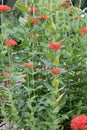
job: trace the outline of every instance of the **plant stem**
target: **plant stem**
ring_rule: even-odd
[[[27,19],[27,13],[24,13],[24,18]],[[25,1],[25,5],[27,5],[28,1],[26,0]]]
[[[9,63],[9,67],[11,67],[11,49],[12,48],[8,47],[8,55]]]
[[[72,1],[70,0],[71,6],[73,6]]]
[[[81,0],[79,0],[79,9],[81,6]]]
[[[50,4],[51,14],[51,19],[53,23],[53,21],[52,11],[53,9],[52,8],[53,2],[54,1],[50,0]]]
[[[27,81],[26,79],[27,83],[27,86],[29,99],[30,99],[30,95],[29,88],[30,87],[29,84],[30,86],[29,81],[29,74],[28,73],[29,69],[27,67],[26,69],[26,75]]]

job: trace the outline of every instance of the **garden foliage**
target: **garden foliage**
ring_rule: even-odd
[[[46,0],[48,1],[40,0],[27,1],[25,3],[21,2],[17,2],[14,9],[9,11],[1,11],[2,23],[1,30],[2,28],[2,34],[0,34],[0,42],[1,40],[0,49],[0,93],[1,101],[0,99],[1,118],[1,122],[9,122],[9,129],[12,130],[13,124],[17,125],[19,130],[23,128],[26,130],[61,130],[66,128],[69,129],[70,120],[74,117],[81,114],[87,114],[87,20],[80,17],[82,10],[76,7],[73,7],[70,2],[65,2],[61,0],[55,2],[55,0]]]

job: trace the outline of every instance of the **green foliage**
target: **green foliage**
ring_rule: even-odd
[[[62,0],[58,1],[52,1],[36,0],[32,2],[32,0],[27,2],[29,7],[24,7],[22,1],[17,2],[18,7],[14,8],[11,12],[3,13],[4,17],[4,22],[2,26],[2,32],[3,32],[0,36],[1,43],[0,46],[0,87],[1,107],[0,105],[2,120],[10,123],[9,128],[11,130],[14,124],[16,124],[19,130],[23,128],[26,130],[61,130],[65,128],[66,124],[69,124],[72,117],[81,114],[87,114],[87,53],[87,34],[80,36],[80,29],[87,26],[86,25],[87,20],[82,18],[76,19],[73,17],[81,14],[82,10],[75,7],[71,7],[70,10],[64,7],[59,7]],[[60,49],[56,51],[50,48],[49,45],[50,42],[62,42],[62,45]],[[13,39],[19,44],[13,47],[9,47],[4,44],[7,39]],[[51,68],[61,68],[61,74],[50,73]],[[28,8],[33,7],[37,7],[39,11],[32,14],[28,12]],[[33,18],[37,19],[38,23],[33,25],[31,21],[27,22],[27,18]],[[47,20],[40,20],[38,16],[42,15],[41,14],[47,15]],[[22,64],[27,62],[33,64],[33,67],[28,67],[27,65],[23,68]],[[7,70],[10,74],[6,76],[2,73]],[[20,16],[23,21],[19,22]],[[13,17],[17,15],[19,17]],[[36,36],[32,37],[29,36]]]

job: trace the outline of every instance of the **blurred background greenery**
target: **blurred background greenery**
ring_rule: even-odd
[[[87,7],[87,0],[72,0],[73,5],[78,7],[79,5],[81,9],[83,9]]]

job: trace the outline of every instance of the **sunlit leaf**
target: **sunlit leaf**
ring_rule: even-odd
[[[59,83],[58,79],[54,78],[52,81],[52,85],[55,87],[58,87]]]

